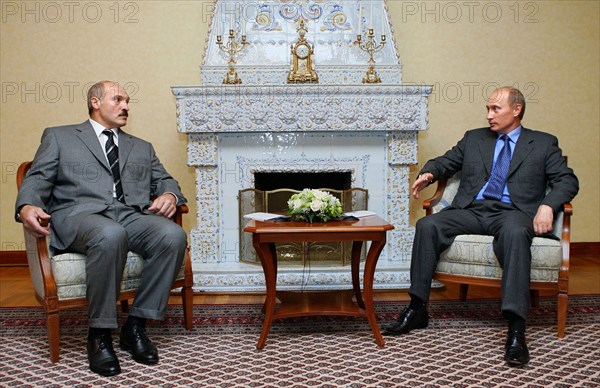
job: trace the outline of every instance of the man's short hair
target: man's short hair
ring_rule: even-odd
[[[104,96],[105,84],[109,81],[100,81],[102,82],[97,82],[97,83],[90,87],[87,93],[87,101],[88,111],[89,115],[91,115],[93,111],[93,107],[91,101],[92,97],[96,97],[100,100],[102,100]]]
[[[509,92],[508,101],[511,107],[517,105],[521,105],[521,111],[519,115],[519,119],[522,120],[524,116],[526,105],[525,98],[521,91],[513,87],[507,87],[500,88]]]

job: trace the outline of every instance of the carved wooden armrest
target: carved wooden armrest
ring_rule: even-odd
[[[437,181],[437,187],[434,195],[430,198],[423,201],[423,208],[425,211],[427,216],[431,215],[433,211],[433,207],[437,205],[441,200],[447,183],[447,179],[441,179]]]
[[[44,293],[44,297],[46,300],[46,305],[49,312],[58,310],[58,300],[56,283],[53,276],[51,258],[47,240],[47,236],[35,237],[35,253],[39,261],[40,270],[43,281]],[[41,219],[40,224],[44,227],[48,225],[48,221]],[[30,232],[25,230],[26,234]]]
[[[558,282],[564,284],[561,284],[562,288],[567,289],[568,285],[568,275],[570,264],[570,218],[573,213],[573,209],[571,203],[565,203],[563,213],[563,220],[561,236],[561,240],[563,253],[563,257]]]
[[[174,216],[174,222],[175,222],[180,226],[182,226],[182,218],[183,214],[187,214],[189,212],[189,208],[186,204],[182,204],[182,205],[177,206],[177,210]]]

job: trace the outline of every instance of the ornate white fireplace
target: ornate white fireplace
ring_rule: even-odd
[[[178,131],[188,134],[188,163],[196,169],[197,226],[191,231],[191,248],[196,290],[209,291],[251,291],[264,290],[262,267],[240,261],[238,190],[254,187],[254,172],[325,172],[350,171],[352,186],[369,190],[368,209],[387,219],[396,229],[388,233],[388,242],[379,259],[374,288],[402,288],[408,286],[413,229],[409,223],[409,167],[417,163],[417,131],[427,129],[427,98],[431,90],[429,86],[402,86],[401,65],[384,1],[269,1],[253,2],[217,1],[207,40],[201,74],[202,86],[172,87],[177,105]],[[344,266],[310,267],[300,265],[279,268],[278,288],[326,289],[351,287],[350,272]],[[290,46],[298,40],[295,20],[306,20],[308,42],[314,46],[314,66],[319,78],[318,84],[286,84],[292,58]],[[229,58],[217,45],[217,35],[226,35],[230,29],[245,35],[248,43],[236,58],[235,69],[243,84],[223,85]],[[367,70],[368,55],[353,43],[359,33],[365,34],[372,27],[378,42],[385,33],[387,42],[379,53],[375,54],[376,70],[383,81],[379,84],[365,84],[361,82]]]

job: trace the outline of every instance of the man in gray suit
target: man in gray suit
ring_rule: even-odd
[[[92,86],[88,92],[88,108],[90,119],[80,124],[46,128],[31,168],[20,188],[16,203],[16,216],[30,233],[38,237],[52,234],[51,245],[54,250],[82,253],[87,256],[86,270],[89,328],[87,347],[90,370],[104,376],[116,375],[121,371],[118,359],[113,349],[111,330],[118,327],[116,303],[128,251],[134,251],[144,257],[145,263],[140,285],[128,318],[121,330],[119,347],[130,352],[135,361],[146,364],[158,363],[158,351],[145,333],[146,319],[164,320],[171,287],[182,264],[187,246],[186,234],[177,224],[168,219],[175,214],[177,206],[186,202],[178,184],[165,170],[156,155],[152,144],[120,130],[127,123],[129,96],[119,84],[105,80]]]
[[[519,89],[504,87],[494,91],[486,103],[489,127],[467,131],[458,144],[441,156],[428,161],[422,169],[412,187],[413,197],[418,198],[419,191],[438,179],[450,177],[461,170],[461,179],[458,191],[451,205],[439,213],[420,219],[417,223],[412,255],[411,270],[410,305],[402,311],[398,320],[385,329],[385,334],[394,335],[406,334],[412,330],[428,327],[428,315],[425,304],[429,297],[432,279],[440,254],[451,245],[456,235],[463,234],[494,235],[493,249],[503,268],[502,285],[502,312],[509,325],[504,358],[511,365],[525,365],[530,359],[525,340],[525,324],[530,302],[529,295],[531,256],[530,246],[534,236],[552,237],[551,232],[555,213],[561,210],[563,204],[572,200],[578,191],[578,180],[571,169],[567,167],[556,137],[549,134],[524,128],[521,123],[525,110],[525,99]]]

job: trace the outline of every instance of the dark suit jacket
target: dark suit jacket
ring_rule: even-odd
[[[73,242],[80,221],[87,215],[102,212],[113,202],[113,178],[103,150],[90,122],[86,120],[83,124],[46,128],[31,168],[22,184],[16,202],[17,212],[23,205],[30,204],[40,207],[52,216],[51,227],[53,232],[52,246],[59,249],[65,249]],[[120,130],[118,143],[121,178],[126,204],[144,213],[151,204],[151,198],[169,192],[178,196],[178,205],[186,202],[178,184],[166,171],[155,154],[153,146],[148,142]]]
[[[517,208],[534,218],[538,208],[542,204],[548,205],[556,212],[560,210],[565,202],[570,202],[577,193],[579,188],[577,178],[564,159],[556,137],[546,133],[523,128],[515,147],[509,168],[509,174],[507,180],[508,189],[513,203]],[[461,170],[461,179],[458,191],[451,206],[458,208],[464,208],[471,204],[491,174],[497,134],[486,127],[467,131],[462,139],[451,149],[441,156],[428,161],[420,172],[431,172],[435,180],[453,175]]]

